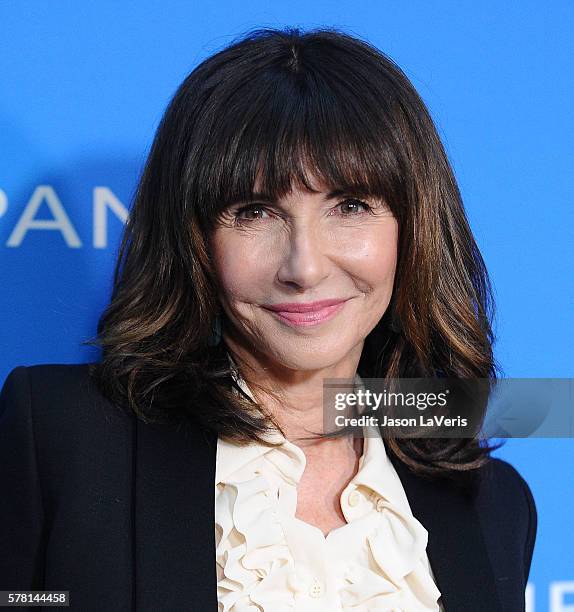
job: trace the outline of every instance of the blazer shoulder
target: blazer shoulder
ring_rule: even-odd
[[[535,509],[534,499],[530,487],[524,478],[520,473],[512,464],[505,460],[495,457],[491,457],[488,462],[483,468],[483,472],[481,480],[481,487],[490,489],[493,495],[501,496],[512,502],[511,506],[517,505],[524,506],[524,502]]]
[[[537,508],[531,488],[517,469],[507,461],[499,458],[492,457],[483,469],[478,499],[478,507],[487,529],[494,524],[500,532],[501,537],[511,534],[517,540],[516,545],[523,547],[523,554],[525,574],[525,580],[528,579],[536,538],[538,521]]]
[[[12,400],[20,402],[25,398],[37,407],[49,404],[52,410],[68,410],[81,404],[97,402],[103,403],[107,402],[91,375],[91,370],[95,363],[90,362],[79,364],[42,364],[29,366],[21,365],[14,367],[7,376],[2,387],[2,396],[6,405]]]
[[[54,392],[67,390],[90,383],[90,377],[89,373],[92,363],[82,364],[42,364],[29,366],[19,365],[10,370],[2,386],[3,393],[12,396],[28,393],[31,388],[35,389],[47,390]]]
[[[44,364],[28,366],[19,365],[10,371],[0,391],[0,427],[5,431],[13,430],[15,435],[28,420],[33,426],[32,430],[38,441],[49,441],[50,446],[80,439],[86,442],[91,439],[94,443],[97,437],[105,437],[111,429],[127,432],[131,416],[125,408],[120,408],[106,399],[90,374],[92,363],[82,364]]]
[[[19,365],[13,368],[6,377],[3,387],[5,393],[15,394],[21,394],[30,389],[34,392],[38,390],[53,393],[60,393],[80,388],[84,388],[94,385],[89,373],[94,363],[84,363],[82,364],[41,364],[28,366],[24,365]]]

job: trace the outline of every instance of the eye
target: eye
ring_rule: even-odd
[[[257,204],[249,204],[238,209],[234,214],[234,220],[241,222],[248,221],[246,222],[264,219],[263,214],[269,214],[263,205]]]
[[[359,199],[353,198],[348,198],[338,204],[336,208],[338,208],[343,212],[343,216],[354,216],[362,214],[364,212],[372,212],[372,207],[364,201]]]

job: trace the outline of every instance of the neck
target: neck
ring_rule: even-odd
[[[288,367],[275,361],[244,350],[239,346],[228,343],[230,361],[248,387],[248,392],[267,413],[271,415],[284,432],[286,438],[304,449],[306,453],[326,455],[332,452],[338,452],[342,446],[349,447],[355,452],[357,446],[352,437],[346,436],[334,439],[300,440],[302,438],[325,432],[324,415],[323,383],[325,378],[337,378],[350,380],[348,391],[352,389],[363,345],[358,346],[341,360],[317,369],[302,369],[294,367]]]

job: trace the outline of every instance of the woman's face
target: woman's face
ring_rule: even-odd
[[[314,184],[317,193],[294,189],[283,200],[272,202],[258,197],[250,203],[237,203],[228,208],[213,234],[212,245],[216,269],[222,289],[221,302],[231,324],[234,343],[258,352],[271,361],[296,370],[315,370],[337,365],[346,359],[358,361],[365,338],[383,316],[391,298],[397,258],[398,226],[396,219],[383,201],[344,194],[333,195]],[[323,307],[312,302],[335,299],[339,304]],[[311,308],[309,312],[292,312],[301,306]]]

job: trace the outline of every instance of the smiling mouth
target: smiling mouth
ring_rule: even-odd
[[[347,300],[343,300],[333,304],[304,312],[298,312],[290,310],[281,310],[265,308],[270,312],[279,320],[293,327],[313,327],[332,319],[343,309]]]

